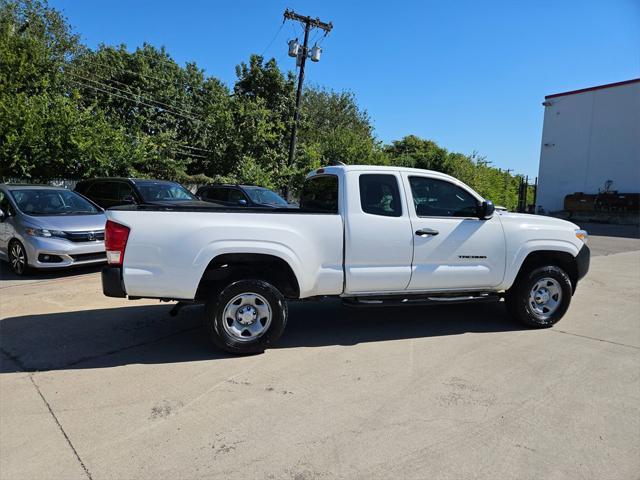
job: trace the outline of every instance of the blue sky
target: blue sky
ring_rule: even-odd
[[[497,166],[533,176],[537,174],[543,116],[543,95],[640,77],[640,0],[470,1],[302,1],[236,1],[114,0],[104,1],[50,0],[50,5],[61,10],[88,46],[125,43],[130,49],[145,42],[164,47],[179,62],[194,61],[208,73],[232,85],[235,78],[234,66],[252,53],[263,53],[281,25],[285,7],[332,22],[335,30],[323,41],[323,57],[319,64],[308,64],[306,81],[337,90],[351,90],[372,118],[378,138],[386,142],[411,134],[432,139],[450,150],[484,155]],[[264,55],[275,57],[283,68],[294,69],[294,61],[286,56],[286,40],[300,34],[299,26],[286,23]]]

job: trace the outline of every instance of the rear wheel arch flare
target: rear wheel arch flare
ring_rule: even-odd
[[[222,288],[232,280],[257,279],[267,281],[279,289],[286,298],[299,298],[300,292],[299,282],[293,270],[287,261],[275,255],[256,253],[228,253],[219,255],[212,259],[207,266],[200,281],[196,294],[196,299],[205,299],[211,290]]]

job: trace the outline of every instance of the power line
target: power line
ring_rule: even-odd
[[[199,147],[195,147],[188,145],[184,144],[180,144],[181,147],[191,149],[198,151],[201,151],[209,153],[213,153],[215,154],[216,152],[212,150],[204,149]]]
[[[122,93],[144,99],[148,102],[154,102],[155,106],[141,101],[138,102],[153,108],[158,108],[194,121],[202,121],[202,120],[192,116],[192,112],[184,110],[146,96],[123,90],[113,86],[102,83],[96,80],[92,79],[71,72],[67,72],[72,76],[94,83],[103,88],[109,88]],[[171,108],[176,108],[177,111],[171,110]],[[89,84],[84,86],[90,86]]]
[[[143,73],[127,69],[123,67],[118,67],[113,65],[97,62],[92,60],[88,60],[86,57],[82,57],[78,62],[83,62],[88,63],[95,66],[112,69],[120,73],[129,73],[133,75],[136,75],[142,78],[153,79],[158,81],[167,83],[171,84],[175,84],[180,83],[179,80],[181,79],[173,79],[179,81],[171,81],[167,78],[163,78],[149,74],[143,74]]]
[[[158,108],[157,106],[151,105],[141,101],[137,99],[132,98],[112,92],[107,91],[92,85],[82,83],[75,80],[70,81],[82,86],[100,91],[106,94],[111,95],[131,101],[137,103],[152,107],[153,108]],[[180,143],[177,143],[180,147],[208,153],[216,153],[215,151],[189,145]],[[196,157],[203,158],[209,158],[207,157],[194,154],[186,152],[182,152],[182,153]],[[180,115],[175,112],[172,112],[168,110],[163,110],[174,115]]]
[[[271,40],[267,46],[259,56],[264,57],[265,54],[276,40],[282,30],[284,26],[285,22],[283,20],[283,22],[280,26]]]
[[[188,156],[196,158],[208,159],[210,157],[208,157],[201,155],[194,154],[190,152],[186,152],[181,150],[173,149],[172,151],[175,153],[177,153]]]
[[[176,112],[170,110],[160,106],[147,103],[141,100],[136,98],[132,98],[126,95],[119,94],[114,92],[103,89],[94,85],[88,84],[74,80],[70,81],[74,83],[80,85],[84,87],[93,89],[104,93],[110,95],[134,102],[143,105],[153,108],[159,109],[171,114],[188,119],[198,122],[203,121],[196,118]],[[107,86],[105,87],[111,88],[115,88]]]
[[[112,78],[109,78],[92,72],[92,75],[101,79],[107,81],[113,82],[127,87],[126,91],[118,88],[111,85],[103,85],[108,87],[122,92],[130,95],[139,96],[153,102],[163,105],[169,106],[175,109],[186,113],[192,115],[193,113],[190,109],[186,109],[183,105],[171,104],[160,101],[139,93],[133,92],[130,85]],[[71,71],[66,72],[71,75],[88,81],[92,81],[101,84],[101,83],[93,79],[86,78],[81,75],[75,73]]]

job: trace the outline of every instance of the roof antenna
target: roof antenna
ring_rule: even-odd
[[[331,163],[332,166],[346,166],[346,164],[345,163],[338,160],[333,160]]]

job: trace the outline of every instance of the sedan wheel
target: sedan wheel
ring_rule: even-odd
[[[11,243],[9,250],[9,261],[12,271],[17,275],[22,275],[26,272],[27,268],[27,257],[26,252],[22,244],[17,241]]]

